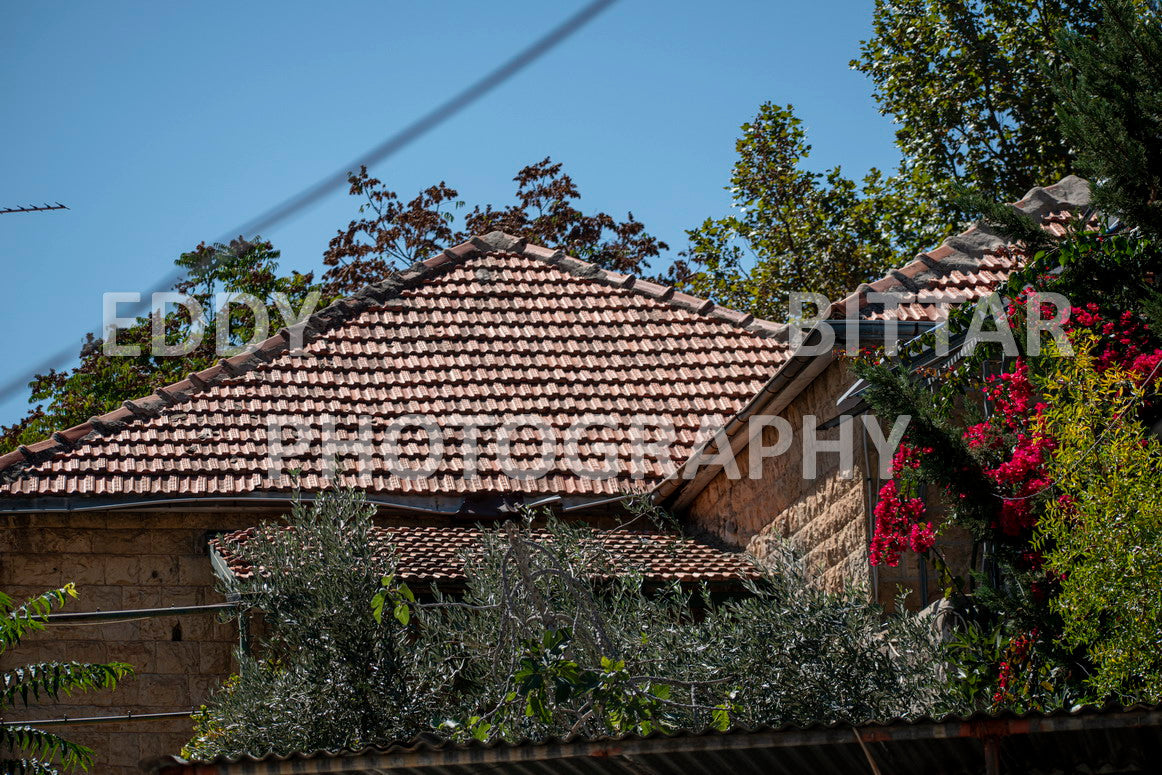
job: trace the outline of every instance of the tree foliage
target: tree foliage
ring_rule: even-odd
[[[325,270],[322,280],[333,295],[349,293],[387,277],[393,271],[434,254],[445,247],[455,244],[454,209],[463,206],[456,191],[442,181],[420,192],[406,203],[401,201],[397,193],[386,188],[380,180],[371,176],[365,166],[357,173],[349,174],[349,195],[364,199],[359,207],[360,217],[353,220],[332,238],[323,256]]]
[[[669,271],[669,279],[695,294],[710,297],[723,305],[752,312],[757,316],[779,320],[786,318],[789,291],[821,293],[833,299],[842,298],[862,283],[877,278],[891,266],[902,248],[897,235],[914,231],[916,223],[886,223],[886,211],[902,212],[894,184],[873,168],[859,183],[844,176],[839,166],[820,174],[804,166],[811,152],[801,120],[794,115],[792,107],[764,103],[754,120],[743,125],[729,189],[736,214],[706,221],[687,232],[691,245]]]
[[[722,600],[704,589],[648,583],[641,569],[605,552],[588,527],[550,522],[546,532],[532,530],[528,520],[487,531],[480,546],[466,554],[464,590],[450,596],[436,589],[413,591],[399,581],[392,556],[370,541],[371,509],[356,493],[334,493],[294,510],[288,526],[268,526],[235,548],[249,564],[262,563],[269,572],[237,589],[262,612],[268,632],[259,658],[243,658],[242,668],[199,714],[187,755],[197,757],[353,747],[426,733],[454,739],[545,739],[555,735],[620,733],[752,723],[852,720],[923,713],[941,696],[930,632],[926,621],[903,615],[887,619],[858,592],[828,595],[811,586],[801,563],[789,556],[764,572],[743,595]],[[657,516],[642,504],[638,519]]]
[[[1047,431],[1057,442],[1048,473],[1063,496],[1049,501],[1033,544],[1045,552],[1045,567],[1060,577],[1060,588],[1052,605],[1062,619],[1064,641],[1089,653],[1095,668],[1087,680],[1096,696],[1156,702],[1162,699],[1162,571],[1162,442],[1140,422],[1139,411],[1148,401],[1141,377],[1120,367],[1100,369],[1097,341],[1080,343],[1076,358],[1062,359],[1059,373],[1045,384]]]
[[[862,42],[860,56],[851,65],[871,79],[880,111],[897,122],[896,141],[902,155],[901,173],[917,198],[940,204],[948,221],[957,221],[952,184],[959,183],[986,192],[997,201],[1014,201],[1031,187],[1054,181],[1073,170],[1073,155],[1057,124],[1050,73],[1059,63],[1058,36],[1063,30],[1090,36],[1102,15],[1099,0],[876,0],[872,37]]]
[[[114,688],[121,679],[132,674],[132,667],[123,663],[42,662],[13,668],[0,674],[0,719],[7,709],[35,702],[57,699],[61,694]],[[14,775],[54,775],[60,771],[90,768],[94,757],[92,750],[55,734],[16,722],[0,723],[0,771]],[[70,583],[62,588],[49,591],[18,605],[8,596],[0,592],[0,654],[14,647],[29,633],[44,629],[49,614],[77,595],[75,587]]]
[[[1056,109],[1066,141],[1077,154],[1077,167],[1095,183],[1095,205],[1158,237],[1162,237],[1162,18],[1155,5],[1118,0],[1104,3],[1105,17],[1095,35],[1065,29],[1058,35],[1064,59],[1055,76]]]
[[[1123,0],[1111,7],[1109,25],[1100,0],[876,0],[872,32],[851,66],[870,78],[880,110],[897,124],[898,168],[886,173],[872,168],[861,178],[848,178],[838,167],[822,172],[811,170],[805,131],[791,106],[763,105],[754,120],[743,125],[730,187],[736,213],[707,220],[687,233],[691,244],[669,272],[669,279],[685,289],[760,316],[784,319],[788,292],[819,292],[835,300],[962,228],[976,211],[964,192],[979,192],[990,202],[1015,201],[1032,187],[1049,184],[1078,169],[1102,180],[1119,181],[1123,196],[1099,192],[1098,201],[1112,212],[1128,214],[1131,203],[1142,202],[1135,216],[1137,224],[1155,218],[1160,179],[1156,126],[1160,38],[1145,1]]]
[[[462,237],[484,234],[494,230],[501,230],[544,246],[562,250],[572,256],[614,271],[633,274],[644,274],[649,267],[649,260],[657,257],[670,246],[645,231],[645,227],[630,213],[621,221],[602,211],[588,216],[574,204],[581,198],[579,190],[569,175],[562,173],[562,164],[546,159],[520,169],[514,180],[517,184],[516,203],[498,210],[489,205],[475,207],[466,217]]]
[[[548,158],[522,168],[513,179],[517,186],[515,203],[502,208],[479,204],[464,215],[462,226],[458,226],[455,211],[465,206],[457,191],[441,181],[405,203],[364,168],[349,177],[351,195],[366,199],[359,209],[364,215],[336,234],[323,257],[326,270],[321,278],[328,292],[341,295],[355,291],[378,278],[451,245],[498,229],[615,271],[641,274],[668,245],[647,233],[630,212],[623,222],[602,211],[589,215],[577,208],[580,190],[559,163]]]
[[[287,525],[269,523],[259,527],[257,536],[238,547],[241,556],[254,567],[270,571],[242,588],[247,602],[262,612],[266,634],[258,655],[239,654],[240,673],[228,679],[195,722],[195,736],[188,751],[209,757],[219,752],[309,751],[339,747],[357,748],[390,737],[425,718],[424,687],[411,687],[407,681],[428,658],[415,643],[409,643],[406,628],[374,620],[370,602],[393,567],[391,557],[377,557],[371,536],[373,508],[361,497],[329,493],[310,504],[296,503]]]

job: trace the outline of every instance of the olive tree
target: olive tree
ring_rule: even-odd
[[[349,748],[428,733],[455,739],[542,739],[565,734],[586,735],[763,723],[850,721],[924,713],[941,698],[937,657],[926,621],[907,615],[885,616],[858,591],[828,595],[809,583],[808,571],[789,551],[726,597],[702,586],[657,583],[640,566],[609,553],[590,528],[530,512],[521,521],[486,530],[479,544],[463,555],[465,583],[456,594],[409,588],[398,580],[393,557],[374,538],[371,507],[357,494],[343,491],[295,508],[286,525],[267,525],[233,549],[258,572],[235,590],[262,612],[268,632],[258,656],[243,658],[240,669],[196,717],[196,734],[185,752],[192,757]],[[662,517],[640,502],[636,520]]]

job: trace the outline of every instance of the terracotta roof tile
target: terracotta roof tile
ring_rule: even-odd
[[[715,548],[686,537],[661,532],[628,530],[594,531],[593,537],[609,555],[613,569],[639,570],[651,581],[668,581],[725,583],[758,577],[758,569],[745,555]],[[483,531],[476,526],[390,526],[375,528],[375,541],[385,557],[392,551],[397,561],[397,576],[407,584],[420,585],[457,583],[465,580],[463,569],[465,557],[479,547]],[[237,555],[237,546],[256,536],[259,529],[252,527],[212,539],[210,545],[238,580],[253,577],[253,569]],[[543,539],[550,536],[545,530],[534,530],[533,537]]]
[[[833,307],[832,317],[843,318],[851,305],[857,305],[860,318],[873,320],[895,318],[905,321],[941,321],[947,315],[940,305],[955,305],[978,300],[988,295],[1025,261],[1025,255],[1019,246],[1010,244],[978,223],[959,235],[951,237],[936,249],[920,255],[915,260],[857,291]],[[1013,207],[1041,224],[1042,228],[1057,236],[1065,235],[1069,225],[1090,202],[1089,183],[1075,176],[1069,176],[1053,186],[1033,188]],[[900,293],[901,303],[893,310],[880,303],[871,303],[867,297],[867,290]]]
[[[291,470],[301,471],[301,487],[357,486],[374,496],[460,496],[485,492],[603,497],[657,483],[689,454],[702,422],[735,414],[788,356],[781,328],[651,283],[632,279],[496,233],[457,247],[313,315],[307,322],[305,354],[288,354],[286,331],[261,344],[261,355],[240,355],[26,450],[0,457],[0,497],[43,496],[167,497],[255,495],[292,489]],[[361,477],[349,466],[328,472],[321,437],[324,431],[341,446],[369,427],[377,451],[394,420],[416,414],[432,416],[445,432],[445,455],[431,478],[410,480],[391,475],[381,454],[375,454]],[[676,438],[669,466],[646,461],[639,480],[626,473],[599,480],[571,473],[564,459],[564,430],[593,413],[611,417],[618,427],[591,434],[580,445],[581,459],[597,461],[605,443],[614,443],[622,469],[630,465],[629,424],[635,415],[660,416],[673,423]],[[511,478],[500,469],[496,423],[528,415],[557,432],[556,465],[541,479]],[[305,426],[308,449],[284,456],[281,476],[270,468],[270,432],[284,418]],[[455,423],[485,417],[476,477],[465,477],[464,432]],[[417,431],[402,437],[400,459],[415,466],[428,457],[428,439]],[[534,460],[540,447],[525,433],[512,448],[515,461]]]

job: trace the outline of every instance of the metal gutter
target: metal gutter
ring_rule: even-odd
[[[588,502],[561,507],[562,513],[571,513],[588,509],[601,507],[612,504],[621,502],[640,494],[635,492],[627,492],[619,495]]]
[[[41,727],[84,725],[91,725],[107,723],[118,723],[172,719],[189,718],[195,711],[185,711],[135,714],[131,713],[120,715],[71,718],[67,716],[54,719],[0,721],[0,727],[22,727],[26,726]]]
[[[852,319],[847,317],[823,320],[820,324],[829,326],[844,343],[854,327],[858,335],[857,341],[862,341],[866,338],[870,341],[879,341],[884,337],[891,321],[887,320]],[[935,321],[897,321],[895,326],[897,338],[901,336],[910,336],[914,339],[934,329],[944,323]],[[902,349],[907,343],[898,344],[898,348]]]
[[[147,499],[135,501],[110,501],[94,503],[72,498],[51,498],[48,502],[61,505],[26,506],[27,501],[10,499],[0,502],[0,514],[95,512],[118,510],[147,510],[152,508],[191,505],[220,508],[224,506],[245,507],[280,506],[293,502],[295,496],[289,495],[234,495],[223,497],[192,497]],[[381,507],[432,515],[449,515],[456,511],[381,499],[368,499],[369,503]],[[309,493],[299,497],[303,502],[312,502],[318,497]],[[13,503],[21,505],[9,507]]]
[[[155,608],[84,612],[69,612],[48,614],[44,619],[48,625],[67,625],[85,623],[127,621],[139,619],[211,613],[226,609],[236,609],[240,606],[234,602],[224,602],[198,605]]]
[[[15,514],[89,513],[106,511],[167,509],[180,506],[194,506],[207,509],[238,508],[268,509],[282,507],[294,502],[295,495],[249,495],[241,494],[221,497],[192,497],[147,499],[134,501],[107,501],[95,502],[65,497],[46,499],[42,505],[29,506],[27,500],[10,498],[0,501],[0,515]],[[448,507],[421,505],[416,503],[373,498],[368,498],[368,503],[383,509],[433,516],[453,516],[458,514],[463,502],[463,497],[423,499],[430,503],[446,502]],[[567,511],[576,511],[607,503],[610,498],[593,501],[580,501],[561,508]],[[559,495],[550,495],[524,505],[534,508],[565,500]],[[319,495],[303,493],[297,499],[309,503],[315,501]]]

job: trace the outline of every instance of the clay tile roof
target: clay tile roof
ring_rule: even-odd
[[[788,356],[783,329],[650,282],[636,280],[496,232],[454,247],[312,315],[305,324],[305,353],[291,354],[285,329],[248,354],[239,355],[101,417],[0,457],[0,498],[99,498],[120,503],[158,499],[258,497],[265,494],[351,485],[384,502],[491,494],[595,500],[660,482],[688,456],[702,421],[726,419],[738,411]],[[444,458],[427,479],[392,476],[380,447],[394,420],[409,415],[433,416],[444,433]],[[499,468],[497,432],[489,420],[532,417],[557,432],[556,464],[541,478],[512,478]],[[596,415],[612,417],[615,428],[594,427],[578,447],[584,465],[595,465],[612,448],[621,466],[619,476],[602,479],[578,475],[565,463],[564,432],[574,421]],[[646,457],[633,469],[628,424],[640,416],[663,418],[675,429],[670,462]],[[333,472],[324,465],[323,435],[340,454],[362,428],[373,438],[369,463],[358,473],[353,456]],[[428,459],[428,437],[414,427],[401,434],[400,461],[414,469]],[[464,423],[482,418],[480,453],[474,475],[463,453]],[[539,442],[525,430],[511,443],[511,456],[520,467],[540,454]],[[282,470],[277,476],[269,463],[271,433],[282,433]],[[299,452],[289,429],[294,422],[307,427]]]
[[[864,285],[832,308],[832,318],[843,318],[854,304],[860,318],[874,320],[895,317],[902,321],[942,321],[947,313],[947,306],[975,301],[989,294],[1023,264],[1026,257],[1019,246],[1010,244],[980,223],[962,233],[949,238],[941,245],[868,285]],[[1040,223],[1045,230],[1057,236],[1065,234],[1068,226],[1091,202],[1088,182],[1071,174],[1052,186],[1032,188],[1013,208]],[[894,309],[869,301],[868,292],[900,294],[901,303]]]
[[[660,532],[633,530],[605,530],[593,532],[593,537],[608,554],[612,570],[638,570],[650,581],[667,582],[671,581],[721,583],[757,578],[759,571],[746,555],[714,548],[687,537]],[[465,557],[481,544],[482,528],[468,526],[391,526],[375,528],[374,539],[385,557],[393,552],[397,562],[397,577],[411,586],[454,585],[465,581],[463,569]],[[252,527],[211,539],[210,546],[237,580],[253,578],[255,570],[238,556],[238,547],[257,534],[259,528]],[[533,530],[533,539],[547,540],[550,535],[544,530]]]

